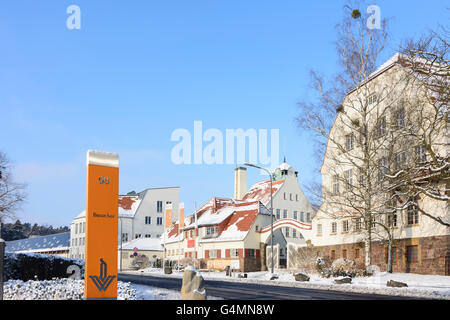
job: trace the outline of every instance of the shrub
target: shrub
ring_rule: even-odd
[[[20,280],[24,281],[33,280],[50,280],[54,278],[68,278],[71,274],[67,274],[67,268],[72,265],[80,266],[80,275],[83,280],[84,276],[84,260],[71,259],[52,255],[48,255],[31,253],[6,253],[4,263],[4,281],[13,280]]]

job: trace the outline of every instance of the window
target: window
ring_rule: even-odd
[[[157,212],[160,213],[164,211],[162,211],[163,209],[163,202],[161,201],[157,201]]]
[[[209,250],[209,258],[217,258],[217,250]]]
[[[292,194],[291,192],[290,195],[290,201],[293,201]]]
[[[296,220],[297,220],[298,216],[297,211],[293,211],[293,219]]]
[[[409,201],[410,203],[407,208],[407,221],[408,225],[414,225],[419,223],[418,208],[418,204],[416,199],[411,199],[411,197]]]
[[[360,256],[360,249],[358,248],[356,249],[355,250],[355,259],[359,258]]]
[[[346,182],[346,189],[349,190],[353,183],[352,182],[353,173],[352,169],[345,171],[344,174]]]
[[[254,257],[252,258],[256,257],[256,250],[254,249],[248,249],[248,257]]]
[[[416,245],[414,246],[407,246],[407,262],[409,263],[413,263],[418,261],[418,246]]]
[[[391,214],[387,215],[387,223],[388,227],[397,227],[397,214]]]
[[[230,256],[233,257],[239,257],[239,249],[230,249]]]
[[[128,233],[122,233],[122,242],[128,242]]]
[[[219,231],[218,230],[218,226],[212,226],[210,227],[206,227],[206,236],[209,237],[213,237],[218,236]]]
[[[384,156],[383,158],[379,159],[378,162],[379,169],[378,176],[378,181],[381,181],[385,179],[385,173],[386,175],[388,171],[387,160]]]
[[[85,233],[85,222],[83,222],[82,225],[82,232]]]
[[[369,105],[375,103],[376,103],[377,99],[377,96],[376,95],[372,95],[368,97],[368,103]]]
[[[163,223],[163,218],[161,217],[157,217],[157,225],[162,225]]]
[[[285,233],[286,237],[290,237],[289,230],[290,230],[289,227],[286,227],[285,229]]]
[[[292,235],[294,239],[295,238],[297,237],[297,233],[296,229],[293,229]]]
[[[288,199],[286,197],[286,193],[284,191],[283,197],[284,195],[284,200]]]
[[[381,116],[377,123],[375,129],[375,133],[377,137],[380,137],[385,135],[386,133],[386,120],[384,116],[382,118]]]
[[[354,147],[354,133],[345,136],[345,149],[348,151],[352,150]]]
[[[151,234],[145,234],[145,238],[151,238]]]
[[[339,179],[338,175],[334,175],[332,179],[333,179],[332,185],[333,195],[338,195],[339,193]]]
[[[276,209],[276,218],[279,219],[280,219],[280,209]]]
[[[135,234],[135,237],[136,239],[141,238],[141,234]]]
[[[309,224],[311,221],[311,216],[309,212],[307,212],[306,215],[306,220]]]
[[[259,225],[256,225],[255,227],[255,231],[258,232],[259,232]]]
[[[337,233],[337,224],[336,222],[332,222],[331,225],[331,233],[333,234]]]
[[[287,210],[283,210],[283,218],[287,218]]]
[[[348,220],[344,220],[342,223],[343,228],[343,232],[348,232],[349,230],[349,222]]]
[[[397,263],[397,248],[395,247],[390,248],[393,250],[391,250],[392,256],[392,262],[393,264]],[[388,246],[385,251],[385,259],[387,265],[388,262]]]
[[[416,161],[421,162],[425,162],[427,158],[426,156],[426,152],[425,147],[424,145],[420,145],[415,147],[415,155]]]
[[[322,224],[317,224],[317,236],[321,236],[322,234]]]
[[[345,259],[347,259],[347,251],[348,250],[344,249],[342,251],[342,257]]]
[[[360,186],[365,187],[366,185],[366,173],[362,170],[360,170],[359,175],[359,182]]]
[[[400,108],[396,111],[395,116],[395,123],[396,127],[404,127],[405,125],[405,112],[404,108]]]
[[[335,252],[335,250],[331,250],[330,253],[330,258],[333,262],[334,261],[336,257]]]
[[[151,224],[151,216],[146,216],[145,219],[145,224]]]
[[[401,152],[396,155],[396,168],[397,170],[401,170],[401,169],[405,168],[406,164],[406,160],[407,160],[406,156],[406,152]]]
[[[304,212],[300,212],[300,221],[303,222],[304,222]]]
[[[298,198],[298,194],[296,194],[296,201],[298,202],[299,201]]]

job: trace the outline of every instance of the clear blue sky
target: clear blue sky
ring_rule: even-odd
[[[193,0],[149,1],[30,1],[8,0],[0,3],[0,105],[2,124],[0,130],[0,150],[6,153],[14,164],[17,181],[27,182],[29,197],[17,217],[24,221],[66,226],[85,207],[85,156],[88,149],[118,152],[120,156],[120,193],[152,187],[180,186],[180,196],[190,214],[195,200],[199,206],[213,196],[232,196],[234,179],[233,173],[234,165],[174,165],[169,158],[174,143],[170,139],[172,131],[180,127],[193,131],[193,120],[202,120],[204,128],[231,129],[280,129],[280,162],[284,156],[298,170],[301,184],[319,178],[314,172],[317,165],[309,138],[295,127],[296,101],[308,97],[309,70],[313,68],[330,75],[337,71],[333,42],[335,38],[334,25],[341,20],[342,1]],[[448,13],[442,0],[422,1],[371,1],[381,7],[381,16],[391,18],[392,38],[386,55],[393,53],[402,39],[419,35],[440,23],[448,26]],[[81,9],[81,30],[67,30],[66,25],[66,7],[76,3]],[[249,170],[248,185],[263,178],[257,170]]]

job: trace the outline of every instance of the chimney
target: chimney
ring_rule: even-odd
[[[172,223],[172,204],[170,203],[171,204],[166,204],[165,211],[165,229],[171,227]]]
[[[179,230],[182,230],[184,227],[184,203],[180,203],[179,206]]]
[[[247,182],[246,171],[247,171],[245,167],[239,167],[235,168],[235,182],[234,195],[234,199],[238,200],[242,200],[246,192]]]

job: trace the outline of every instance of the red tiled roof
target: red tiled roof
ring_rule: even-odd
[[[247,192],[243,197],[243,201],[261,201],[265,206],[270,200],[270,181],[269,179],[261,181],[254,184]],[[272,181],[272,195],[274,195],[280,188],[283,184],[285,180]]]
[[[119,202],[118,200],[119,207],[120,207],[125,210],[131,210],[133,203],[138,200],[138,196],[119,196]]]

